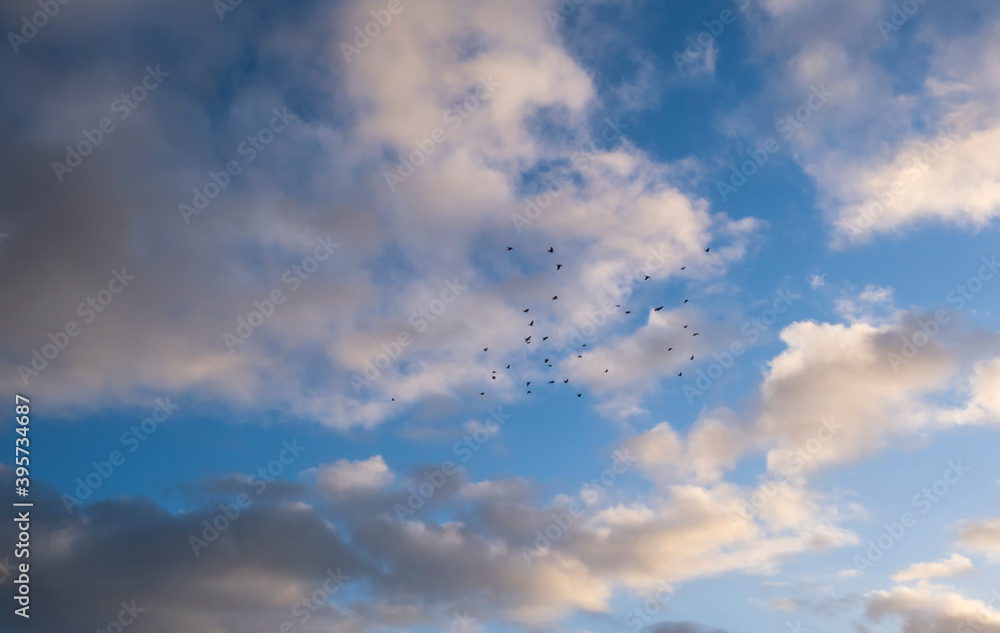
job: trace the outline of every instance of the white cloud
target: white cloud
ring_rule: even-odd
[[[950,557],[933,562],[921,563],[916,563],[893,575],[891,579],[897,582],[904,582],[942,577],[951,577],[971,572],[975,569],[970,559],[958,554],[952,554]]]
[[[971,385],[973,393],[972,405],[979,408],[995,421],[1000,420],[1000,358],[977,364],[971,379]]]
[[[623,446],[636,455],[639,467],[648,478],[664,485],[688,478],[702,482],[717,482],[721,480],[723,473],[733,467],[746,448],[746,433],[717,417],[705,416],[698,419],[682,440],[668,422],[662,422],[651,429],[626,441]]]
[[[921,582],[914,586],[898,586],[889,591],[872,591],[865,595],[867,616],[878,623],[890,615],[901,618],[900,630],[910,633],[952,633],[962,631],[974,630],[978,633],[1000,633],[1000,612],[991,606],[981,601],[968,598],[946,586]]]
[[[958,526],[957,546],[968,550],[985,554],[992,560],[1000,560],[1000,517],[961,522]]]
[[[863,322],[844,325],[797,321],[784,329],[780,336],[789,348],[771,361],[769,370],[761,387],[761,412],[755,433],[760,440],[778,444],[767,453],[769,471],[781,470],[787,473],[806,473],[825,466],[847,463],[876,453],[891,435],[910,433],[932,423],[933,408],[921,401],[921,396],[936,392],[955,370],[955,362],[944,348],[930,344],[896,372],[890,368],[887,353],[898,352],[898,325],[873,326]]]
[[[96,196],[92,204],[116,232],[103,231],[94,253],[128,255],[143,275],[116,311],[108,311],[38,382],[55,385],[48,402],[67,407],[114,399],[129,402],[150,391],[192,392],[252,411],[274,406],[339,429],[371,428],[431,397],[464,397],[487,389],[501,400],[515,397],[514,380],[489,380],[497,358],[526,355],[519,312],[527,304],[546,328],[578,324],[607,300],[621,296],[620,283],[645,264],[653,250],[664,253],[660,283],[679,276],[708,281],[742,258],[759,225],[752,217],[734,221],[684,191],[686,166],[659,162],[630,144],[630,121],[604,111],[592,76],[548,26],[544,4],[529,1],[460,3],[429,0],[404,11],[348,63],[339,45],[355,38],[354,27],[372,21],[371,8],[358,1],[321,9],[304,24],[289,22],[260,46],[286,63],[288,85],[309,85],[343,97],[343,115],[296,122],[269,146],[260,173],[233,186],[188,228],[176,217],[135,228],[132,199]],[[142,194],[182,202],[214,163],[221,140],[190,132],[215,127],[183,90],[141,111],[160,123],[147,125],[148,146],[108,168],[127,182],[137,181],[130,170],[161,154],[148,148],[169,147],[176,164],[157,165],[163,189]],[[232,355],[220,338],[275,288],[283,288],[282,273],[313,250],[312,238],[330,233],[342,246],[332,261],[310,278]],[[511,215],[525,208],[524,176],[545,165],[567,166],[573,178],[563,181],[559,196],[513,240]],[[262,102],[281,104],[278,87],[253,84],[235,94],[221,136],[238,139],[260,127],[255,108]],[[23,305],[62,307],[66,298],[93,292],[91,281],[62,275],[58,286],[24,277]],[[419,334],[408,317],[435,299],[444,280],[461,278],[470,290]],[[447,138],[391,193],[384,177],[440,127]],[[350,381],[402,334],[409,333],[411,344],[358,393]],[[162,252],[190,248],[192,256],[167,267],[139,241],[148,233],[166,240]],[[45,341],[46,332],[27,313],[7,317],[27,325],[2,329],[17,341]],[[560,245],[561,277],[535,271],[545,244]],[[518,245],[508,262],[483,266],[477,243],[495,243],[500,257],[508,241]],[[5,356],[3,367],[11,372],[31,356],[29,347],[21,357]],[[92,205],[77,189],[67,189],[74,208]],[[484,78],[496,87],[487,97],[471,99]],[[102,86],[83,74],[58,85]],[[61,109],[34,126],[40,131],[63,118]],[[75,104],[92,98],[89,89],[87,93],[55,101]],[[467,118],[445,118],[462,103]],[[556,123],[557,133],[544,132],[543,119]],[[489,346],[491,357],[476,356],[475,350]],[[562,300],[542,303],[552,289]],[[395,273],[378,275],[385,265]]]
[[[322,465],[315,469],[310,469],[310,473],[316,476],[317,487],[323,492],[333,498],[338,498],[361,493],[368,493],[386,487],[394,481],[395,476],[379,454],[365,460],[352,461],[344,459],[338,460],[330,464]]]
[[[835,308],[837,313],[844,318],[852,322],[863,321],[872,322],[877,320],[875,313],[879,310],[888,311],[892,306],[894,290],[890,287],[884,287],[872,285],[867,285],[862,291],[855,296],[848,295],[835,300]]]

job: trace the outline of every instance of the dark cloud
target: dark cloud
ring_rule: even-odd
[[[137,633],[185,630],[194,633],[217,631],[229,618],[251,615],[261,622],[289,620],[292,605],[321,586],[330,569],[359,580],[373,571],[344,541],[334,528],[309,509],[295,506],[291,498],[282,503],[250,504],[196,557],[189,540],[192,535],[205,536],[205,521],[224,524],[219,506],[208,506],[189,513],[173,514],[146,499],[122,499],[91,504],[69,517],[56,493],[37,484],[33,487],[31,575],[32,602],[30,627],[7,608],[0,617],[0,629],[11,631],[103,630],[119,613],[123,601],[145,609],[129,630]],[[13,523],[7,520],[0,528],[0,539],[10,544],[16,538]],[[5,487],[13,487],[9,468],[0,478]]]

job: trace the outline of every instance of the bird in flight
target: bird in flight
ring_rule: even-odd
[[[630,311],[626,311],[625,314],[629,314],[632,312]]]
[[[506,369],[510,369],[510,365],[509,363],[506,367]]]
[[[706,253],[710,251],[710,247],[709,247],[705,249],[705,251]]]
[[[524,308],[523,313],[527,313],[529,310],[530,309],[525,309]]]
[[[687,325],[682,326],[686,329],[687,327],[688,329],[688,325]]]
[[[700,334],[698,333],[694,333],[693,336],[697,336]]]
[[[649,280],[651,277],[649,275],[645,275],[644,277],[644,281],[647,280]]]
[[[555,382],[553,379],[551,382],[550,380],[548,384],[554,384]]]
[[[606,369],[605,368],[604,373],[608,373],[608,369]]]
[[[688,301],[690,300],[686,299],[684,301],[685,304],[689,302]]]
[[[558,298],[558,296],[553,296],[552,300],[557,300]]]
[[[662,310],[664,306],[661,306],[656,308],[653,310],[657,312]]]
[[[682,376],[682,372],[679,372],[678,375],[679,377]]]
[[[484,352],[488,350],[488,346],[487,348],[483,348],[483,350]]]
[[[480,392],[481,397],[482,396],[485,395],[485,392]]]
[[[582,394],[581,393],[577,393],[577,397],[582,397]]]
[[[530,386],[531,382],[530,384],[530,381],[527,381],[526,384],[526,386]]]
[[[529,389],[527,392],[527,394],[531,394],[532,393]]]
[[[673,350],[672,346],[671,348],[668,348],[668,351],[672,351]]]
[[[550,337],[546,336],[541,339],[544,341],[548,339]]]
[[[568,383],[569,379],[565,379],[563,382],[564,384]]]
[[[549,359],[547,358],[545,359],[544,359],[543,363],[548,363]]]
[[[689,360],[694,360],[695,356],[694,358],[694,355],[692,355]]]
[[[684,267],[679,268],[682,270],[684,270],[686,269],[686,266]]]
[[[547,251],[550,253],[554,253],[554,249],[553,247],[549,247],[551,248]]]
[[[508,251],[514,250],[513,249],[513,247],[509,247],[508,245],[507,250]]]
[[[533,319],[529,324],[529,326],[533,326]]]
[[[530,342],[531,336],[529,336],[525,338],[525,342],[530,344]]]
[[[561,264],[557,264],[557,270],[561,269],[562,265]]]

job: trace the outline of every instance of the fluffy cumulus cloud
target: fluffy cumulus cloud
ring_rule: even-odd
[[[858,164],[855,170],[843,174],[837,195],[845,202],[838,213],[837,228],[855,238],[907,228],[919,222],[938,221],[980,229],[992,222],[1000,212],[1000,192],[996,185],[1000,168],[990,149],[997,141],[1000,122],[990,112],[994,110],[1000,85],[995,63],[1000,23],[987,21],[976,35],[956,40],[931,34],[927,36],[934,49],[933,64],[926,78],[920,106],[937,111],[935,129],[922,133],[915,130],[896,145],[891,155],[874,157],[868,165]]]
[[[762,399],[759,432],[762,439],[777,444],[768,453],[768,468],[792,473],[803,473],[827,466],[847,463],[878,451],[892,435],[911,432],[933,422],[933,408],[921,397],[937,391],[956,369],[950,353],[938,344],[929,345],[894,372],[890,367],[890,354],[898,353],[901,337],[907,330],[901,325],[874,326],[863,321],[849,325],[807,322],[800,322],[787,327],[780,336],[789,348],[771,361],[769,371],[761,387]]]
[[[20,166],[8,172],[12,200],[27,200],[28,191],[51,182],[51,200],[31,200],[86,249],[58,243],[7,207],[5,219],[20,230],[8,253],[23,271],[12,282],[25,303],[48,308],[42,321],[18,309],[4,314],[4,370],[17,383],[52,390],[51,406],[93,406],[100,393],[135,402],[154,390],[187,391],[247,410],[263,402],[338,428],[376,425],[430,395],[449,397],[479,389],[485,359],[474,352],[488,346],[494,358],[524,354],[522,336],[512,325],[523,306],[534,306],[538,325],[580,324],[624,295],[636,271],[656,265],[661,282],[677,275],[686,262],[694,275],[709,279],[740,259],[757,226],[752,218],[735,221],[681,190],[682,169],[654,160],[631,144],[628,116],[605,110],[587,71],[566,51],[537,2],[454,4],[434,1],[406,7],[374,38],[359,38],[355,29],[374,19],[363,3],[311,6],[265,18],[244,7],[221,22],[191,2],[167,14],[190,12],[203,20],[166,19],[158,27],[170,33],[205,33],[198,46],[161,65],[167,76],[91,156],[58,184],[51,172]],[[17,152],[44,166],[60,158],[81,128],[111,114],[112,97],[144,79],[131,64],[77,64],[63,71],[32,66],[22,65],[24,98],[54,90],[64,96],[45,109],[27,108],[14,139]],[[210,113],[200,108],[216,75],[239,60],[238,29],[262,28],[261,53],[282,70],[280,82],[247,79]],[[112,32],[126,16],[103,14],[83,32],[64,21],[59,31],[72,42]],[[71,320],[86,332],[50,360],[41,352]],[[103,288],[121,267],[134,278],[105,309]],[[557,281],[542,272],[546,248],[556,243],[564,273]],[[137,218],[131,210],[159,200],[158,211]],[[310,372],[291,370],[278,359],[293,359]],[[182,263],[163,265],[176,251],[187,254]],[[44,284],[56,269],[78,271]],[[53,258],[35,247],[44,239],[57,255]],[[718,255],[702,253],[707,243],[718,243]],[[511,383],[490,384],[511,395]],[[115,52],[134,57],[125,42]],[[86,299],[100,295],[101,303],[89,308]],[[480,257],[484,244],[496,257]]]
[[[687,433],[684,439],[667,422],[663,422],[625,442],[626,448],[636,456],[639,467],[648,478],[664,485],[685,478],[691,478],[697,481],[717,482],[721,479],[725,471],[730,470],[746,449],[748,434],[720,418],[707,416],[700,419]]]
[[[994,633],[1000,630],[1000,612],[995,608],[996,598],[991,599],[989,603],[967,597],[950,587],[928,583],[921,583],[916,586],[898,586],[889,591],[881,590],[871,592],[865,595],[867,615],[875,621],[880,622],[889,618],[899,618],[901,630],[907,633],[967,633],[971,631],[978,633]]]
[[[379,489],[389,484],[394,480],[395,476],[386,464],[382,456],[377,455],[368,459],[352,461],[343,459],[322,466],[309,473],[317,477],[317,486],[324,492],[334,497],[346,496],[357,493]]]
[[[40,557],[32,564],[40,580],[32,587],[41,602],[60,593],[58,580],[77,579],[87,588],[74,594],[81,608],[47,611],[41,625],[56,629],[70,624],[100,627],[116,617],[121,600],[145,609],[134,630],[146,632],[181,626],[198,633],[223,630],[247,619],[276,628],[284,621],[366,630],[380,626],[412,626],[433,622],[458,609],[479,620],[496,619],[531,625],[550,624],[576,610],[606,612],[615,587],[655,587],[668,575],[677,581],[734,570],[769,570],[788,554],[837,545],[852,540],[834,527],[814,520],[796,530],[759,534],[754,530],[734,531],[726,514],[737,503],[733,490],[678,487],[655,506],[610,504],[610,492],[592,488],[543,506],[529,503],[522,485],[494,485],[491,494],[470,495],[466,486],[439,489],[434,500],[474,499],[466,521],[430,521],[419,506],[398,520],[393,507],[411,502],[406,491],[367,490],[369,505],[341,505],[336,527],[305,501],[308,489],[272,486],[259,494],[228,479],[213,486],[210,501],[193,511],[175,515],[147,500],[122,499],[94,504],[71,516],[65,513],[57,496],[47,489],[40,495],[32,537]],[[346,591],[370,591],[369,601],[341,607],[328,603],[346,583]],[[253,500],[236,512],[240,492]],[[13,525],[4,525],[3,536],[13,536]],[[4,481],[12,482],[13,471],[4,468]],[[269,544],[280,530],[280,545]],[[628,459],[614,466],[623,473]],[[103,581],[85,583],[84,577]]]
[[[978,520],[961,522],[958,526],[957,544],[961,547],[975,552],[985,554],[992,559],[1000,560],[1000,518],[986,518]]]
[[[983,412],[985,416],[995,421],[1000,420],[1000,359],[993,360],[977,364],[971,382],[971,386],[974,394],[972,404]]]
[[[941,577],[954,576],[970,572],[975,569],[971,560],[959,554],[953,554],[949,557],[935,562],[916,563],[893,575],[892,579],[897,582],[903,582]]]
[[[973,2],[970,9],[984,13],[979,26],[958,38],[944,26],[943,8],[923,3],[903,5],[890,2],[791,2],[783,1],[766,2],[752,32],[756,47],[762,54],[781,56],[773,75],[774,93],[781,96],[773,109],[800,105],[813,87],[821,86],[832,95],[828,105],[796,124],[794,135],[789,135],[797,160],[816,181],[829,214],[833,241],[842,246],[865,242],[880,234],[895,233],[926,225],[951,225],[973,232],[993,224],[1000,211],[997,182],[1000,167],[990,149],[996,142],[998,120],[995,114],[1000,81],[995,62],[1000,21],[985,3]],[[929,64],[922,69],[917,87],[902,85],[913,81],[910,66],[885,63],[887,56],[916,39],[930,51]]]

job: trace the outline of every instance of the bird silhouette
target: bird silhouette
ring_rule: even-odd
[[[562,266],[561,264],[557,264],[557,270],[560,270]]]
[[[481,397],[482,396],[485,395],[485,392],[480,392]]]
[[[529,326],[533,326],[533,319],[529,324]]]
[[[491,377],[494,381],[496,378],[495,376],[491,376]]]
[[[530,381],[527,381],[526,384],[526,386],[530,386],[531,382],[530,384]]]
[[[530,344],[530,342],[531,336],[529,336],[525,338],[525,342]]]
[[[686,267],[682,267],[679,269],[684,270],[686,269]]]
[[[682,376],[682,372],[679,372],[678,375],[679,377]]]
[[[605,368],[604,373],[608,373],[608,369],[606,369]]]
[[[510,365],[508,364],[506,367],[506,369],[510,369]]]
[[[689,302],[688,301],[690,300],[686,299],[684,301],[685,304]]]
[[[543,363],[548,363],[549,359],[547,358],[545,359],[544,359]]]
[[[582,344],[582,347],[586,347],[587,345],[586,344]]]
[[[664,306],[662,306],[655,308],[654,311],[657,312],[662,310]]]
[[[694,360],[695,356],[694,358],[694,355],[692,355],[689,360]]]
[[[625,314],[631,314],[631,311],[626,311]]]
[[[527,392],[527,394],[531,394],[532,393],[529,389]]]
[[[710,250],[710,247],[709,247],[705,249],[705,251],[707,254]]]
[[[558,298],[558,296],[553,296],[552,300],[557,300]]]
[[[698,333],[694,333],[693,336],[697,336],[700,334]]]
[[[553,384],[556,382],[553,380],[551,381],[549,381],[548,384]]]
[[[395,398],[391,398],[391,399],[394,403],[395,399]]]
[[[524,308],[523,313],[527,313],[529,310],[530,309],[525,309]]]
[[[513,249],[513,247],[509,247],[508,245],[507,250],[508,251],[514,250]]]
[[[564,385],[565,384],[569,382],[569,379],[564,379],[566,380],[563,380]]]
[[[483,350],[484,352],[488,350],[488,348],[483,348]]]
[[[686,324],[684,327],[687,328]]]
[[[550,253],[554,253],[554,249],[553,247],[549,247],[551,248],[547,251]]]
[[[582,394],[581,393],[577,393],[577,397],[582,397]]]
[[[649,280],[651,277],[649,275],[645,275],[644,280],[645,282],[645,280]]]
[[[541,339],[544,341],[546,340],[550,337],[546,336]]]
[[[671,347],[667,349],[669,350],[667,351],[671,351],[674,349]]]
[[[578,358],[582,358],[582,355],[578,355],[577,359]]]

